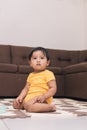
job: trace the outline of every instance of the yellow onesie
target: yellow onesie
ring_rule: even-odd
[[[29,90],[24,100],[26,101],[24,102],[26,102],[35,97],[35,96],[39,96],[45,94],[49,89],[48,85],[46,84],[51,80],[55,80],[55,76],[54,76],[53,72],[49,71],[50,70],[46,70],[38,73],[33,73],[35,72],[30,73],[27,79],[27,83],[28,81],[30,85],[29,88]],[[51,97],[47,99],[46,101],[49,105],[52,101],[52,97]]]

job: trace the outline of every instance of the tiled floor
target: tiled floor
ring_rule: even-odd
[[[9,130],[5,125],[1,119],[0,122],[0,130]]]
[[[47,129],[54,130],[59,130],[57,129],[62,130],[87,130],[87,117],[77,117],[73,119],[66,118],[62,119],[64,118],[54,118],[46,117],[42,118],[32,117],[34,118],[30,118],[18,119],[19,118],[13,119],[6,119],[0,120],[0,130],[43,130]]]

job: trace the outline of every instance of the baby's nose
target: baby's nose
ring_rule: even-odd
[[[40,58],[38,58],[37,61],[40,61]]]

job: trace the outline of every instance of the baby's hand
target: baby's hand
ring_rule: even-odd
[[[39,95],[37,99],[39,103],[43,103],[46,99],[45,95],[41,95],[40,97]]]
[[[20,96],[16,98],[16,100],[17,104],[21,104],[23,100],[24,99]]]

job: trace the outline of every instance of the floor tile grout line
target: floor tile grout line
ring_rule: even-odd
[[[3,123],[7,129],[7,130],[11,130],[10,129],[6,123],[5,123],[4,119],[1,119]]]

